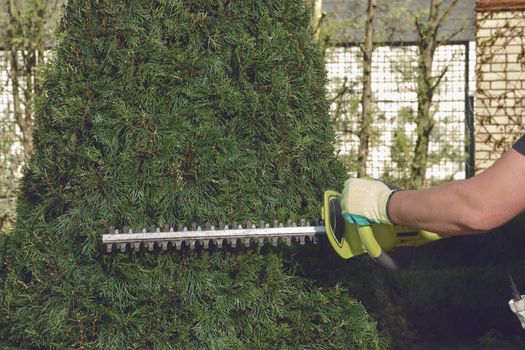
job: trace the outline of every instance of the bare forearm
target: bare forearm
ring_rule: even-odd
[[[413,191],[403,191],[395,193],[391,199],[389,207],[389,213],[394,223],[401,225],[408,226],[444,234],[457,234],[479,233],[484,231],[476,226],[471,218],[476,209],[472,207],[472,200],[462,187],[465,181],[458,181],[428,189]]]
[[[525,157],[512,149],[504,154],[494,165],[481,174],[467,180],[455,181],[428,189],[413,191],[404,191],[395,193],[391,199],[389,207],[389,213],[394,223],[427,230],[439,233],[455,235],[485,232],[506,222],[525,209]]]

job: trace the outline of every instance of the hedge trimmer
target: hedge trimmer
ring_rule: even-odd
[[[104,234],[102,239],[108,253],[115,251],[124,252],[129,249],[136,251],[143,249],[150,251],[157,249],[167,250],[171,248],[178,249],[186,248],[193,249],[198,246],[208,250],[212,245],[220,248],[227,246],[235,247],[239,245],[249,246],[254,243],[261,246],[268,243],[276,245],[282,242],[288,244],[294,243],[305,244],[309,242],[316,244],[320,237],[326,236],[334,249],[341,258],[348,259],[361,254],[367,253],[378,262],[388,268],[396,268],[396,264],[386,252],[400,246],[415,246],[441,239],[440,235],[425,231],[411,229],[406,227],[383,224],[374,224],[367,226],[360,226],[350,223],[343,218],[340,205],[341,195],[333,191],[326,191],[324,195],[324,204],[321,211],[321,220],[312,223],[305,220],[297,222],[288,221],[284,223],[276,220],[270,223],[262,221],[256,224],[251,222],[243,224],[235,222],[229,225],[221,224],[214,226],[210,224],[200,226],[195,223],[189,227],[181,224],[175,226],[153,227],[146,228],[139,227],[134,230],[128,227],[120,229],[110,228],[109,234]]]
[[[298,223],[290,221],[283,223],[276,220],[271,223],[261,221],[258,225],[249,222],[244,225],[235,222],[231,225],[220,224],[216,227],[208,224],[203,228],[194,223],[190,228],[181,224],[174,226],[139,228],[135,231],[125,226],[122,230],[110,228],[110,232],[104,235],[102,239],[108,253],[115,249],[123,253],[129,248],[138,251],[145,249],[152,251],[157,248],[164,250],[171,248],[179,249],[186,248],[193,249],[198,246],[208,250],[213,245],[220,249],[226,245],[233,247],[240,245],[249,246],[254,243],[260,246],[268,243],[276,245],[282,242],[288,244],[295,242],[303,245],[309,242],[316,244],[320,237],[327,237],[332,247],[341,258],[348,259],[366,253],[376,261],[388,269],[397,269],[397,264],[386,252],[401,246],[416,246],[438,240],[445,236],[422,230],[416,230],[401,226],[384,224],[360,225],[353,224],[343,218],[341,207],[341,194],[333,191],[325,191],[321,219],[313,223],[302,220]],[[509,303],[511,309],[519,319],[523,328],[525,328],[525,295],[520,295],[509,272],[513,296]]]

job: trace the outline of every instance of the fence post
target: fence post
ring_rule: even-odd
[[[475,151],[474,128],[474,115],[473,110],[474,96],[468,96],[468,90],[466,94],[465,105],[465,133],[466,133],[465,137],[466,139],[465,150],[467,157],[465,165],[466,174],[465,172],[466,179],[475,175]]]

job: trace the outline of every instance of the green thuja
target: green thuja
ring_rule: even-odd
[[[43,92],[35,107],[34,153],[24,174],[18,206],[16,227],[0,244],[0,342],[17,348],[140,349],[372,349],[385,347],[366,311],[344,289],[320,284],[293,274],[292,250],[268,247],[231,250],[104,254],[100,238],[109,226],[161,225],[178,223],[317,218],[323,190],[341,187],[346,171],[335,156],[325,91],[325,70],[322,55],[309,27],[309,11],[306,1],[288,0],[71,0],[66,6],[58,30],[58,44],[42,76]]]

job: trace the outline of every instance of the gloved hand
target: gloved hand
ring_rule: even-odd
[[[345,183],[342,193],[342,198],[341,202],[342,214],[345,219],[350,222],[362,226],[368,226],[375,223],[380,223],[393,224],[388,214],[387,207],[392,194],[400,190],[398,187],[376,180],[372,180],[357,178],[350,178]]]

